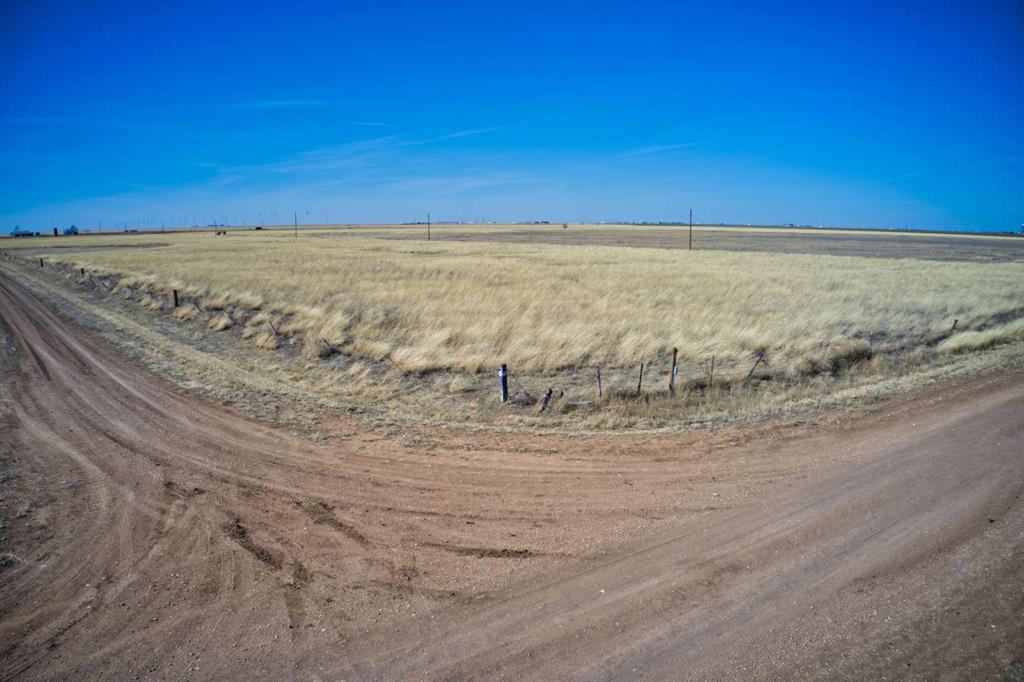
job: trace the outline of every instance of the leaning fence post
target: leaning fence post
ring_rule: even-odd
[[[951,329],[950,334],[954,333],[956,330],[958,322],[958,319],[955,319]]]
[[[507,368],[507,364],[500,364],[498,371],[500,399],[502,403],[508,402],[508,389]]]
[[[179,307],[178,291],[175,289],[172,290],[173,298],[173,307],[175,308]]]
[[[641,361],[639,369],[639,376],[636,394],[638,398],[641,393],[642,384],[644,368],[644,363]]]
[[[763,362],[767,365],[768,364],[764,357],[764,351],[760,351],[756,356],[756,360],[754,364],[748,374],[744,380],[744,384],[748,380],[749,380],[758,366]]]
[[[548,407],[553,394],[553,388],[548,388],[543,397],[541,405],[538,413],[543,413]]]
[[[669,387],[670,393],[675,394],[675,382],[677,374],[677,356],[678,350],[674,346],[672,349],[672,360],[669,383]]]
[[[602,396],[602,391],[601,370],[599,366],[596,370],[596,382],[598,393],[599,398],[603,397]]]

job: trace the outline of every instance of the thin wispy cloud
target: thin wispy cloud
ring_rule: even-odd
[[[480,128],[460,130],[431,137],[413,140],[404,140],[397,142],[395,146],[413,146],[426,145],[443,141],[474,136],[502,130],[507,126],[495,126],[493,127]]]
[[[674,144],[669,144],[653,145],[636,148],[625,152],[623,156],[628,156],[632,157],[652,155],[682,149],[687,149],[697,147],[696,143],[676,143]]]
[[[490,127],[456,131],[433,137],[416,140],[409,140],[397,135],[386,135],[345,144],[303,151],[283,159],[263,164],[258,164],[239,167],[225,167],[220,169],[221,173],[227,175],[248,175],[271,174],[276,175],[317,173],[364,166],[372,160],[395,154],[403,148],[429,145],[436,142],[479,135],[503,129],[505,127]]]
[[[310,108],[326,108],[337,106],[337,104],[329,101],[316,99],[266,99],[262,100],[246,100],[234,102],[231,106],[243,109],[287,109]]]
[[[444,177],[433,177],[411,178],[399,181],[389,186],[390,189],[402,192],[416,191],[455,192],[508,186],[528,183],[532,179],[520,175],[504,174],[486,174],[482,175],[468,175]]]
[[[362,164],[369,158],[400,146],[400,139],[395,136],[385,136],[344,144],[303,151],[282,159],[266,163],[219,168],[221,175],[239,175],[243,176],[304,174],[329,171],[354,167]]]
[[[474,136],[497,131],[505,129],[505,126],[496,126],[492,127],[481,128],[458,131],[442,135],[432,139],[429,141],[436,141],[460,138]]]

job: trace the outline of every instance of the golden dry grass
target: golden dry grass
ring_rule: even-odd
[[[260,348],[271,350],[274,350],[278,348],[280,344],[279,340],[276,334],[264,331],[255,336],[255,345]]]
[[[183,306],[175,309],[172,315],[174,318],[185,321],[193,319],[196,315],[195,307],[190,306]]]
[[[544,373],[585,366],[627,366],[678,347],[682,362],[715,356],[723,363],[742,362],[753,352],[766,351],[774,366],[810,370],[871,349],[907,345],[949,329],[958,320],[957,332],[940,347],[957,352],[1024,336],[1024,264],[935,262],[920,260],[610,247],[436,242],[374,238],[355,232],[288,233],[239,232],[220,238],[204,233],[92,238],[84,245],[153,244],[152,248],[61,248],[49,257],[98,271],[128,274],[122,285],[142,287],[155,296],[174,288],[197,299],[204,310],[221,312],[230,306],[282,315],[279,332],[303,337],[311,357],[325,339],[357,357],[391,360],[410,372],[446,369],[473,373],[506,361],[519,372]],[[228,329],[231,320],[217,315],[210,328]]]
[[[230,329],[234,326],[233,320],[225,314],[221,314],[211,318],[208,324],[208,328],[214,331],[224,331]]]

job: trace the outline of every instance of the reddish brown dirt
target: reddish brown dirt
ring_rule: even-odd
[[[502,434],[428,428],[388,432],[341,420],[349,435],[319,445],[179,391],[120,358],[89,332],[60,320],[8,277],[0,280],[0,424],[0,551],[0,678],[289,679],[460,677],[596,678],[993,677],[1024,675],[1024,424],[1024,371],[955,384],[869,414],[829,416],[812,425],[773,425],[699,433],[579,437]]]

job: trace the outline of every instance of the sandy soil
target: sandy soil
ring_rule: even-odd
[[[825,415],[812,424],[771,424],[710,432],[572,437],[464,431],[432,427],[378,428],[338,415],[330,431],[347,435],[319,444],[174,388],[110,350],[95,332],[66,323],[4,275],[0,280],[0,679],[360,679],[525,677],[530,679],[918,677],[1024,679],[1024,388],[1024,370],[954,384],[866,413]]]

